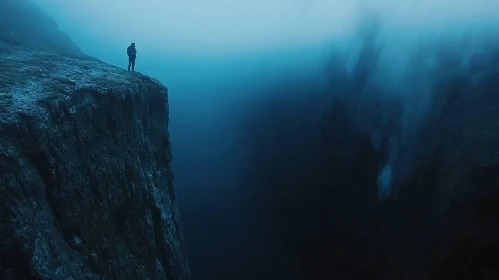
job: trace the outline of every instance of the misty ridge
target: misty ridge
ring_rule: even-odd
[[[135,71],[155,78],[168,87],[168,133],[171,140],[175,191],[182,223],[187,260],[194,279],[496,279],[499,275],[499,41],[499,0],[455,1],[446,0],[366,1],[285,0],[265,1],[128,1],[0,0],[18,5],[4,5],[0,15],[0,41],[42,52],[50,52],[87,61],[99,61],[127,70],[126,48],[133,42],[138,46]],[[188,279],[173,273],[173,279]]]

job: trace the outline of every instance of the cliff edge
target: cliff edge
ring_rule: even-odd
[[[131,73],[92,59],[83,59],[44,51],[29,45],[0,41],[0,279],[170,279],[190,279],[190,273],[183,249],[183,237],[173,183],[168,125],[167,89],[157,81],[141,74]]]

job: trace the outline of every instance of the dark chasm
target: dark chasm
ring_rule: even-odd
[[[142,56],[139,40],[136,73],[126,71],[126,63],[106,54],[114,48],[101,37],[99,51],[75,27],[68,27],[39,0],[38,7],[26,1],[0,0],[0,197],[1,201],[0,279],[90,279],[309,280],[384,280],[499,279],[499,28],[494,24],[458,25],[421,34],[389,34],[390,24],[376,13],[365,13],[348,36],[311,49],[298,47],[239,58],[210,57],[177,58]],[[39,124],[47,119],[30,116],[19,104],[20,100],[47,110],[53,128]],[[16,79],[43,79],[48,86],[41,100],[30,102],[25,92],[36,90],[32,83]],[[78,156],[57,159],[57,151],[71,151],[73,136],[70,127],[95,129],[77,133]],[[58,137],[44,153],[26,139],[44,139],[53,132]],[[100,152],[86,158],[80,143],[93,140]],[[119,207],[109,213],[100,208],[106,192]],[[91,115],[109,116],[102,122],[103,126],[116,119],[112,131],[97,126]],[[39,68],[63,69],[84,68],[77,78],[53,69],[46,73]],[[90,113],[68,117],[72,108],[62,109],[66,103]],[[23,168],[36,170],[42,179],[25,179]],[[90,218],[85,232],[86,216],[106,216],[94,229]],[[87,172],[85,176],[66,174],[62,165]],[[70,189],[81,183],[81,188],[99,186],[100,190],[84,192]],[[108,160],[104,159],[118,149],[122,154]],[[26,210],[28,200],[39,206]],[[27,165],[13,163],[16,155]],[[65,210],[86,203],[80,210]],[[91,177],[99,172],[106,180]],[[93,233],[102,231],[101,242]],[[151,190],[162,184],[165,191]],[[42,238],[44,230],[54,233]],[[116,132],[116,140],[106,140]],[[80,225],[71,218],[85,220]],[[323,55],[309,54],[326,50]],[[133,89],[122,89],[124,83]]]

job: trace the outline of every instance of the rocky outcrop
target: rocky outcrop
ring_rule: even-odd
[[[0,42],[0,279],[190,279],[190,272],[183,249],[183,237],[174,189],[168,126],[167,89],[157,81],[141,74],[128,72],[91,59],[79,59]]]

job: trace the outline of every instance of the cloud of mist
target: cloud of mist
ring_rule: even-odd
[[[454,1],[448,0],[407,0],[403,1],[387,0],[376,1],[360,0],[353,1],[345,0],[332,1],[324,0],[216,0],[212,1],[192,0],[145,0],[141,1],[131,0],[31,0],[40,6],[59,23],[60,28],[69,35],[84,52],[119,67],[126,67],[126,58],[124,50],[132,41],[136,42],[138,50],[137,70],[146,74],[155,76],[173,88],[181,87],[195,80],[200,82],[221,83],[246,80],[248,76],[257,76],[259,69],[269,69],[265,75],[281,77],[293,69],[304,69],[311,65],[317,68],[321,67],[327,47],[333,42],[349,40],[354,34],[360,19],[366,14],[375,13],[381,20],[384,32],[394,36],[390,44],[412,43],[417,36],[461,24],[477,23],[498,20],[494,11],[499,10],[499,0]]]
[[[221,258],[239,258],[236,254],[226,255],[230,239],[238,240],[237,224],[245,222],[234,205],[242,202],[232,197],[241,196],[240,189],[246,179],[241,174],[243,161],[239,133],[248,126],[240,116],[242,110],[270,103],[285,116],[310,116],[302,112],[305,99],[294,97],[296,104],[290,104],[290,93],[314,95],[306,82],[319,80],[323,77],[325,57],[331,43],[340,49],[341,58],[355,63],[358,47],[352,42],[360,20],[365,14],[377,14],[381,23],[381,43],[383,50],[380,64],[383,86],[408,95],[414,79],[402,92],[400,85],[406,81],[402,79],[410,65],[408,46],[416,47],[420,35],[437,34],[460,25],[465,30],[476,24],[498,21],[499,0],[235,0],[32,0],[58,22],[60,29],[68,34],[85,53],[122,68],[127,67],[126,47],[133,41],[137,43],[138,53],[136,71],[155,77],[169,87],[170,129],[173,150],[175,178],[192,268],[198,272],[213,266],[216,258],[205,254],[217,251]],[[392,175],[391,167],[386,169],[379,181],[388,185]],[[278,138],[268,136],[268,123],[257,130],[271,142]],[[255,95],[273,102],[246,102]],[[316,100],[307,110],[316,112],[315,104],[320,102]],[[258,120],[273,118],[286,121],[270,114]],[[282,92],[276,85],[290,85]],[[274,128],[279,131],[283,124],[277,123]],[[288,125],[289,131],[296,128],[294,123]],[[295,140],[282,134],[282,139]],[[307,86],[295,88],[294,83]]]
[[[74,31],[109,44],[128,44],[131,40],[139,42],[143,49],[157,53],[163,51],[199,53],[225,53],[233,51],[245,51],[266,48],[280,48],[286,45],[318,43],[326,41],[333,37],[339,37],[347,35],[353,31],[359,16],[366,12],[377,12],[387,24],[397,28],[422,28],[467,20],[481,20],[495,17],[494,11],[499,10],[499,1],[495,0],[460,1],[442,0],[409,0],[403,1],[387,0],[375,1],[359,0],[355,1],[299,0],[257,0],[253,1],[237,0],[216,0],[212,1],[190,0],[171,0],[167,1],[149,0],[138,1],[134,0],[98,0],[78,1],[56,0],[32,0],[41,6],[59,21],[63,30]],[[88,43],[82,41],[77,43],[82,44],[86,47]]]
[[[184,1],[158,1],[154,0],[134,1],[126,0],[120,1],[108,0],[96,1],[34,0],[65,25],[68,23],[92,33],[96,37],[105,38],[112,42],[128,43],[132,40],[140,42],[144,47],[178,51],[209,52],[241,50],[273,46],[280,44],[293,44],[307,42],[336,33],[347,32],[352,23],[352,16],[355,11],[354,3],[347,4],[343,2],[331,3],[324,1],[277,0],[235,1],[220,0],[210,1],[190,0]],[[69,28],[62,25],[63,30]]]

